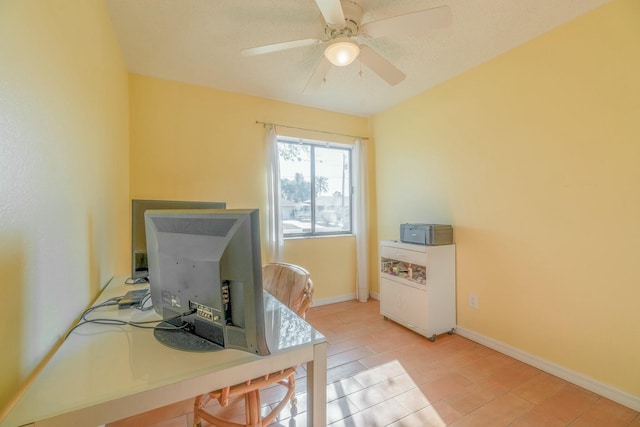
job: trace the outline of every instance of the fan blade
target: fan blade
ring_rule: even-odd
[[[343,10],[341,5],[340,0],[315,0],[316,3],[325,20],[326,24],[332,27],[339,28],[343,28],[345,25],[345,19]]]
[[[406,75],[387,60],[372,49],[364,45],[360,45],[360,58],[363,63],[389,84],[393,86],[399,83],[405,79]]]
[[[401,33],[409,33],[445,27],[451,24],[451,11],[448,5],[434,8],[428,9],[371,22],[364,25],[360,34],[370,37],[378,37]]]
[[[315,68],[313,73],[307,83],[302,93],[312,93],[318,90],[322,83],[323,83],[331,65],[331,63],[323,56],[321,61]]]
[[[272,44],[251,48],[244,49],[240,52],[244,56],[251,56],[258,55],[280,51],[293,48],[308,46],[314,46],[319,44],[323,41],[316,39],[300,39],[302,40],[297,40],[278,43]]]

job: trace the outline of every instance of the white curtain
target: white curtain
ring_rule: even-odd
[[[368,200],[367,196],[368,192],[367,167],[367,149],[365,141],[359,139],[355,141],[354,152],[355,200],[355,214],[354,229],[356,236],[357,287],[357,297],[360,302],[366,302],[369,297],[369,268],[368,264],[369,256],[368,231]]]
[[[276,130],[273,125],[267,125],[266,129],[265,140],[267,159],[268,204],[268,262],[277,262],[282,260],[283,238],[280,205],[280,188],[278,144]]]

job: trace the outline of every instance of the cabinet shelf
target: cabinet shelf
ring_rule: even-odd
[[[419,284],[424,285],[426,282],[426,267],[422,265],[406,262],[389,258],[381,257],[381,274],[386,274],[386,275],[404,279]]]

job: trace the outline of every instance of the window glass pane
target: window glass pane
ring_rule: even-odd
[[[289,143],[279,142],[278,146],[280,162],[281,212],[283,223],[283,233],[285,237],[292,234],[311,233],[311,159],[310,146],[296,143]]]
[[[279,140],[278,146],[280,165],[281,208],[283,235],[288,237],[342,234],[351,233],[352,214],[351,209],[351,149],[347,148],[296,141]]]
[[[316,146],[314,155],[315,205],[315,232],[320,233],[327,233],[344,232],[350,230],[350,191],[351,187],[350,176],[350,150]]]

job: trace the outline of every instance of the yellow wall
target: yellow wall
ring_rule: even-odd
[[[125,271],[128,215],[128,110],[127,75],[105,6],[102,1],[50,0],[1,0],[0,7],[0,271],[3,307],[0,311],[0,411],[16,394],[28,376],[55,345],[81,312],[115,273]]]
[[[266,191],[263,128],[256,120],[356,135],[375,135],[369,159],[377,158],[371,210],[372,290],[377,293],[377,239],[397,238],[400,222],[452,222],[456,227],[459,325],[640,396],[638,323],[640,214],[639,164],[640,62],[640,7],[637,0],[619,0],[377,116],[368,119],[135,75],[127,76],[104,3],[96,0],[1,0],[0,7],[0,267],[5,305],[0,313],[0,341],[6,344],[1,353],[0,407],[4,407],[111,275],[129,270],[129,197],[227,201],[229,208],[257,207],[262,211],[263,242],[266,236]],[[284,260],[305,265],[313,274],[317,299],[330,299],[355,293],[355,242],[353,237],[287,240]],[[320,139],[326,136],[280,128],[282,134]],[[473,292],[479,296],[479,309],[469,309],[466,297]]]
[[[640,341],[637,334],[640,321],[640,83],[640,1],[618,0],[374,117],[372,133],[376,142],[379,238],[398,238],[398,223],[419,221],[454,223],[457,248],[457,321],[460,326],[502,342],[632,394],[640,396]],[[479,296],[479,309],[471,309],[467,303],[470,292]]]
[[[130,75],[131,159],[131,198],[226,201],[228,208],[258,208],[261,213],[263,257],[266,261],[267,202],[266,161],[264,147],[265,128],[255,121],[279,123],[303,128],[323,130],[345,134],[366,136],[368,131],[368,119],[274,101],[137,75]],[[285,240],[284,261],[296,262],[306,267],[313,276],[316,288],[315,299],[331,298],[355,293],[355,269],[353,265],[355,241],[353,237]],[[278,134],[319,139],[333,138],[338,142],[348,142],[343,138],[297,131],[280,127]]]

